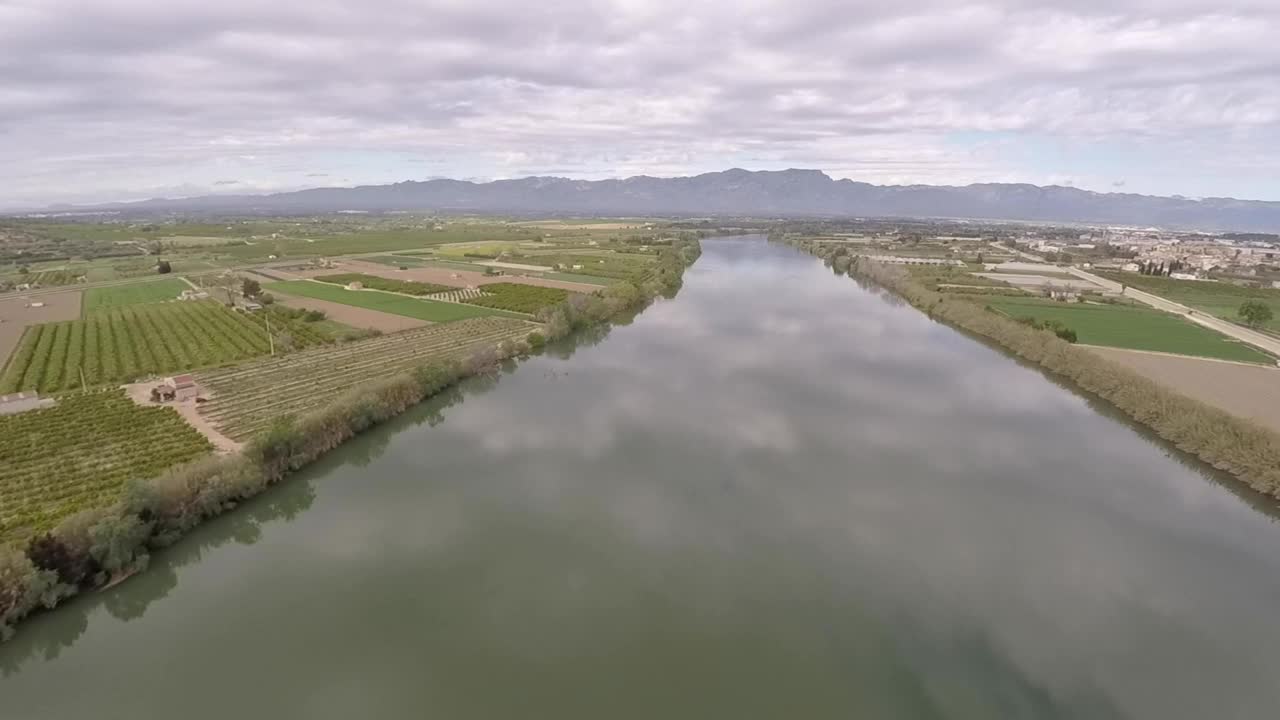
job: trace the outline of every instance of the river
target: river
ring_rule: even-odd
[[[1280,533],[1272,508],[1040,373],[881,294],[833,273],[813,257],[751,237],[709,240],[676,299],[658,302],[629,322],[589,334],[444,396],[350,443],[285,483],[156,555],[147,573],[28,621],[0,651],[0,716],[8,720],[75,718],[553,718],[557,720],[641,718],[1271,718],[1280,715]]]

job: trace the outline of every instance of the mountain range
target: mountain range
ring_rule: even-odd
[[[339,211],[418,211],[646,216],[659,215],[925,217],[1091,223],[1260,232],[1280,232],[1280,202],[1250,201],[1225,198],[1194,199],[1119,193],[1099,193],[1069,187],[990,183],[961,186],[880,186],[846,179],[836,180],[817,170],[752,171],[735,169],[686,177],[661,178],[645,176],[594,181],[549,177],[531,177],[482,183],[444,179],[342,188],[321,188],[265,195],[216,195],[177,199],[155,199],[94,208],[146,212],[176,212],[306,214]]]

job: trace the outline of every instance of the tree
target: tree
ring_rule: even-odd
[[[156,269],[158,274],[167,274],[172,272],[172,268],[170,262],[165,260],[161,260],[157,262]]]
[[[1270,321],[1273,317],[1273,311],[1267,304],[1259,300],[1250,300],[1243,303],[1238,310],[1238,315],[1242,319],[1251,327],[1257,328]]]
[[[252,298],[259,296],[262,291],[261,285],[258,281],[251,278],[243,278],[241,286],[242,293],[245,297]]]

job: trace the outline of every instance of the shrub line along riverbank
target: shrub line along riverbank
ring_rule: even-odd
[[[896,294],[932,318],[983,337],[1102,398],[1177,447],[1234,476],[1260,492],[1280,499],[1280,435],[1252,422],[1194,400],[1121,365],[1061,339],[1049,331],[1038,330],[986,309],[972,300],[950,297],[928,289],[914,280],[905,269],[851,256],[838,247],[806,240],[786,238],[784,242],[824,259],[834,270],[870,281]]]
[[[81,591],[107,585],[147,567],[150,551],[170,545],[202,522],[234,508],[358,434],[400,414],[468,376],[487,371],[500,362],[640,306],[679,289],[684,271],[701,253],[698,241],[676,240],[659,251],[655,266],[640,280],[619,282],[590,295],[573,295],[560,304],[542,309],[543,333],[532,333],[524,343],[505,342],[500,347],[486,348],[459,362],[433,362],[401,374],[353,388],[324,409],[295,418],[285,416],[250,441],[240,454],[208,458],[173,469],[159,477],[130,483],[122,500],[113,506],[85,511],[65,519],[53,531],[33,538],[25,548],[0,547],[0,641],[12,633],[12,625],[38,608],[50,608]]]

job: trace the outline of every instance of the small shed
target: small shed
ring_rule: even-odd
[[[173,389],[175,399],[179,401],[195,398],[199,393],[200,389],[192,375],[188,374],[184,374],[165,378],[164,385]]]
[[[362,290],[364,286],[362,282],[358,281],[353,281],[344,286],[348,290]]]

